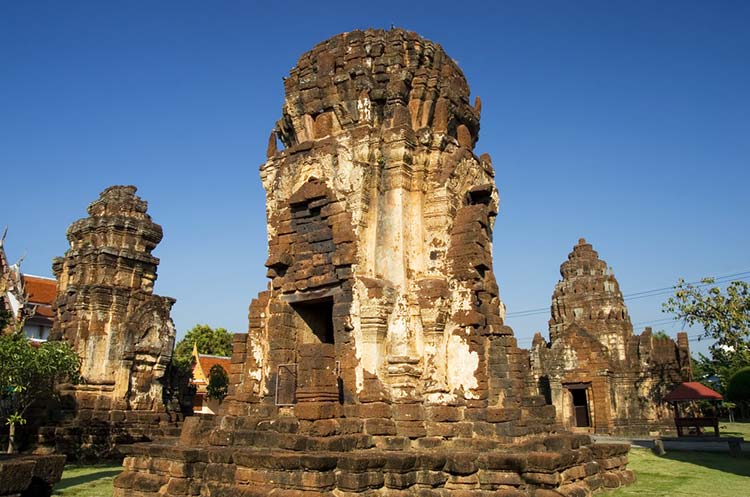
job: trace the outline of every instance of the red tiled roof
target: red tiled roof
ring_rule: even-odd
[[[23,275],[23,279],[25,291],[28,298],[29,303],[38,304],[43,304],[52,305],[56,297],[56,292],[57,284],[55,279],[42,278],[28,275]]]
[[[46,318],[54,318],[54,314],[52,310],[51,306],[43,305],[38,305],[35,311],[34,316],[38,316]]]
[[[669,402],[681,401],[704,400],[723,400],[722,395],[700,383],[696,382],[685,382],[677,386],[672,392],[665,396],[665,400]]]
[[[194,368],[194,382],[207,382],[212,367],[217,364],[219,365],[229,374],[230,370],[231,358],[229,357],[210,355],[206,355],[198,354],[198,360]]]
[[[201,366],[205,373],[208,375],[211,369],[214,365],[219,364],[228,374],[229,372],[231,362],[231,358],[229,357],[206,355],[200,355],[199,353],[199,358]]]

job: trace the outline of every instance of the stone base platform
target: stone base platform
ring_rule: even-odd
[[[56,426],[47,426],[39,428],[37,444],[40,449],[67,455],[69,460],[121,459],[124,455],[121,448],[130,444],[179,438],[183,419],[173,414],[131,411],[109,411],[81,410],[76,417]]]
[[[585,497],[602,488],[614,488],[634,481],[634,474],[626,469],[628,444],[592,444],[587,435],[555,435],[520,445],[489,450],[440,446],[423,450],[384,450],[376,448],[374,439],[369,441],[371,448],[346,451],[307,451],[235,446],[215,447],[187,447],[165,444],[140,444],[132,446],[124,462],[125,470],[115,481],[115,497],[182,497],[204,495],[234,497],[386,497],[491,497]],[[368,445],[368,440],[363,439],[358,444]]]
[[[205,416],[186,418],[179,441],[157,444],[136,444],[128,447],[123,472],[115,481],[115,497],[262,496],[301,497],[522,497],[585,497],[602,487],[613,488],[632,482],[635,476],[626,468],[629,444],[608,443],[594,444],[588,434],[541,432],[552,427],[553,412],[546,406],[473,409],[462,406],[392,405],[377,403],[343,406],[333,403],[305,403],[282,409],[265,405],[247,406],[240,416]]]
[[[47,497],[51,494],[52,486],[60,480],[66,460],[65,455],[32,455],[20,454],[18,455],[0,455],[0,496],[6,497]]]

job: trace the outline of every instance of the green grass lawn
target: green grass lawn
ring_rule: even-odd
[[[720,435],[723,436],[742,437],[748,442],[750,442],[750,422],[732,422],[734,423],[719,421]]]
[[[649,449],[633,448],[629,456],[630,461],[629,468],[636,473],[637,481],[632,485],[601,495],[608,497],[625,497],[638,496],[661,497],[691,497],[695,496],[726,497],[734,497],[750,495],[750,454],[745,453],[741,458],[734,458],[724,453],[670,451],[664,456],[660,457],[653,454]]]
[[[122,472],[123,468],[115,465],[107,466],[103,465],[85,466],[68,465],[64,470],[61,481],[54,487],[53,496],[77,497],[111,497],[113,494],[113,480],[118,474]]]

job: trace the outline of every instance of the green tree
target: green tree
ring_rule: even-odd
[[[8,453],[16,452],[16,427],[26,423],[25,414],[27,410],[34,402],[47,400],[55,395],[55,385],[64,381],[76,383],[80,380],[80,359],[67,342],[49,341],[39,345],[30,343],[21,332],[0,336],[0,415],[9,427],[9,438]]]
[[[732,372],[750,363],[750,284],[743,281],[732,281],[724,291],[716,284],[714,278],[703,278],[699,284],[692,284],[680,279],[675,287],[675,293],[663,305],[663,311],[673,314],[688,326],[701,326],[704,330],[701,337],[716,340],[709,348],[711,357],[705,361],[704,368],[720,377],[724,388]]]
[[[713,377],[718,377],[717,367],[714,363],[711,358],[699,352],[697,357],[691,354],[691,361],[693,377],[697,380],[705,383],[710,381],[709,379]]]
[[[190,364],[193,347],[197,344],[198,353],[223,356],[231,356],[232,352],[232,334],[223,328],[218,328],[214,329],[204,324],[200,324],[195,326],[187,332],[184,338],[178,342],[174,350],[173,359],[174,362],[181,365]]]
[[[667,339],[672,338],[663,330],[658,330],[653,333],[653,337],[656,338]]]
[[[730,378],[727,386],[726,397],[740,406],[741,414],[743,418],[747,417],[747,410],[750,405],[750,366],[737,370]]]
[[[12,314],[8,311],[0,308],[0,334],[8,326],[12,323]],[[0,305],[3,303],[0,301]]]
[[[730,401],[750,401],[750,367],[745,367],[735,372],[729,380],[727,388],[727,396]]]
[[[226,396],[228,392],[229,378],[228,374],[224,368],[218,364],[214,364],[209,371],[209,381],[207,387],[207,397],[211,399],[216,399],[222,401]]]

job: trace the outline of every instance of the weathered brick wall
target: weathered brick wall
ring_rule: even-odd
[[[532,346],[530,361],[532,368],[532,389],[542,382],[548,383],[551,403],[557,407],[557,420],[567,428],[575,427],[571,393],[565,385],[588,384],[586,391],[592,432],[605,433],[642,434],[653,430],[670,431],[674,429],[669,406],[661,399],[676,385],[691,378],[688,342],[684,333],[678,334],[678,342],[668,338],[655,338],[649,329],[635,336],[619,285],[612,272],[588,243],[581,239],[561,267],[562,280],[556,285],[552,301],[552,316],[550,320],[550,344],[538,334]]]
[[[53,269],[58,281],[58,293],[53,308],[55,318],[50,340],[67,340],[80,356],[83,381],[80,385],[61,385],[63,416],[58,426],[42,428],[40,443],[56,446],[72,456],[81,455],[95,457],[111,454],[115,445],[127,441],[141,441],[175,433],[182,418],[181,411],[167,412],[163,389],[175,339],[175,329],[169,314],[175,299],[153,295],[158,259],[150,254],[162,239],[162,229],[147,213],[147,203],[138,197],[134,186],[114,186],[106,189],[88,208],[89,216],[73,223],[66,232],[70,246],[65,256],[54,261]]]
[[[460,71],[438,46],[405,31],[354,32],[320,45],[302,57],[285,82],[287,94],[283,116],[269,142],[268,161],[260,169],[267,195],[270,290],[251,307],[245,372],[229,403],[236,412],[249,407],[236,406],[253,390],[256,402],[268,402],[281,364],[301,365],[299,350],[305,328],[299,320],[305,305],[332,301],[335,358],[341,397],[362,402],[384,400],[416,403],[426,398],[462,397],[488,402],[488,336],[513,333],[502,325],[500,298],[491,268],[491,228],[498,208],[490,156],[477,157],[471,152],[477,136],[480,104],[468,105],[468,87]],[[476,326],[460,309],[469,306],[485,316]],[[464,248],[485,262],[472,267]],[[471,288],[477,282],[486,288],[480,292]],[[278,150],[276,135],[287,148]],[[451,367],[462,375],[447,375]],[[478,214],[479,232],[472,224]],[[505,396],[497,391],[494,402]]]
[[[158,380],[164,375],[172,353],[175,331],[169,315],[174,299],[152,295],[158,260],[150,254],[162,238],[162,229],[146,214],[147,203],[135,195],[136,188],[132,186],[109,187],[88,207],[89,217],[74,222],[68,230],[69,249],[64,257],[56,259],[53,268],[58,281],[58,296],[54,304],[55,319],[50,339],[63,339],[69,342],[82,358],[81,373],[87,385],[85,389],[74,389],[82,408],[138,410],[163,410],[161,384]]]
[[[235,339],[230,395],[216,417],[187,419],[178,444],[140,447],[116,482],[115,495],[168,496],[207,495],[305,495],[309,497],[399,495],[483,497],[489,495],[549,497],[554,487],[578,495],[632,481],[632,474],[625,469],[627,447],[595,447],[587,436],[556,435],[555,409],[537,395],[527,395],[528,354],[518,348],[512,330],[503,323],[504,310],[492,266],[492,230],[499,200],[490,157],[472,152],[479,132],[480,100],[470,106],[468,85],[456,64],[438,46],[408,31],[357,31],[336,36],[303,55],[285,82],[286,96],[282,117],[271,137],[261,175],[266,194],[270,287],[251,303],[248,334]]]
[[[474,497],[498,496],[507,497],[556,497],[561,495],[590,496],[592,491],[620,486],[634,481],[634,474],[625,468],[628,446],[624,444],[599,444],[589,447],[586,440],[573,437],[556,437],[548,440],[548,444],[513,453],[492,451],[481,453],[460,450],[449,452],[426,451],[414,454],[395,451],[279,453],[273,455],[249,448],[242,448],[230,453],[224,449],[198,451],[194,449],[178,448],[148,452],[143,448],[137,456],[127,457],[124,462],[125,470],[115,481],[115,496],[133,495],[143,497],[197,495],[201,492],[213,495],[240,495],[248,497],[264,497],[270,495],[321,497],[335,495],[357,496],[416,495],[427,497],[451,496]]]

